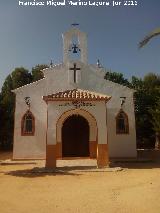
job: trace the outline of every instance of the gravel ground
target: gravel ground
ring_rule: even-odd
[[[90,160],[58,161],[58,169],[56,171],[44,171],[44,161],[12,161],[7,158],[11,158],[11,153],[0,153],[0,213],[51,213],[107,213],[115,213],[119,212],[126,213],[144,213],[160,213],[160,163],[152,162],[132,162],[118,163],[111,168],[97,170],[96,165],[96,161]]]

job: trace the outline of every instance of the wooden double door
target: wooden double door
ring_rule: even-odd
[[[73,116],[69,116],[65,121],[62,128],[62,157],[88,157],[89,155],[89,126],[88,122],[83,116],[79,115],[71,115]]]

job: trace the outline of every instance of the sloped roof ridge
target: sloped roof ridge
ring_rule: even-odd
[[[116,82],[105,79],[104,77],[105,75],[107,71],[108,73],[108,69],[104,67],[99,68],[100,70],[99,71],[101,72],[96,72],[97,70],[98,69],[96,64],[90,64],[90,66],[94,69],[95,69],[94,73],[97,74],[98,77],[102,77],[103,76],[104,83],[105,82],[110,82],[112,84],[117,86],[121,88],[124,88],[130,91],[135,92],[135,90],[127,86],[117,83]],[[104,73],[104,76],[103,75]]]
[[[26,84],[22,86],[12,90],[10,91],[14,92],[24,88],[28,86],[36,84],[42,81],[44,81],[45,77],[43,78],[38,80],[30,83],[28,84]]]
[[[58,92],[51,95],[45,96],[43,96],[43,99],[50,99],[48,100],[55,99],[84,99],[88,100],[86,99],[104,100],[110,99],[111,97],[104,94],[91,91],[87,90],[80,89],[78,88],[73,88],[75,89],[71,89],[63,91]]]
[[[28,87],[28,86],[36,84],[45,79],[45,75],[43,78],[36,81],[32,82],[28,84],[26,84],[22,86],[12,90],[12,92],[19,91],[17,90],[22,89]],[[56,64],[52,67],[45,68],[40,71],[43,72],[44,70],[44,72],[48,70],[56,67],[61,66],[64,64],[62,63],[58,63],[60,64]]]

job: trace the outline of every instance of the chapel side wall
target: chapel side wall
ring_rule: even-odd
[[[13,159],[44,159],[46,154],[46,134],[47,122],[46,124],[47,118],[47,108],[45,103],[42,99],[42,97],[40,94],[40,90],[37,90],[33,89],[32,94],[28,89],[28,92],[27,89],[24,91],[16,94],[16,100],[15,118],[14,135]],[[27,105],[25,103],[24,98],[26,97],[29,96],[31,101],[30,111],[32,112],[35,118],[35,135],[33,136],[21,136],[21,121],[23,116],[28,109]]]
[[[103,79],[103,77],[99,77],[97,74],[90,70],[85,70],[85,71],[88,76],[86,76],[86,80],[82,81],[81,86],[81,87],[89,90],[92,91],[104,94],[111,96],[111,98],[107,104],[107,119],[108,139],[108,143],[109,157],[129,157],[133,158],[137,156],[136,143],[135,117],[134,109],[133,96],[133,91],[125,87],[107,80]],[[121,102],[120,97],[126,97],[126,99],[125,103],[123,107],[124,111],[128,116],[129,126],[129,134],[116,134],[116,121],[115,119],[121,107]]]
[[[116,96],[109,104],[108,102],[107,118],[107,122],[108,128],[110,131],[108,132],[109,152],[110,157],[128,157],[133,158],[137,156],[136,145],[136,139],[135,120],[134,110],[133,99],[133,95],[131,94],[129,98],[129,95],[126,99],[126,103],[124,105],[123,109],[125,113],[126,113],[128,117],[129,129],[129,134],[117,134],[116,131],[116,119],[115,119],[119,111],[119,107],[114,107],[115,103],[118,98],[116,99]]]

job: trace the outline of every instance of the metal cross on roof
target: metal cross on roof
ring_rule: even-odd
[[[74,63],[74,67],[69,69],[74,71],[74,83],[76,83],[76,74],[77,70],[79,70],[81,69],[76,67],[76,63]]]

